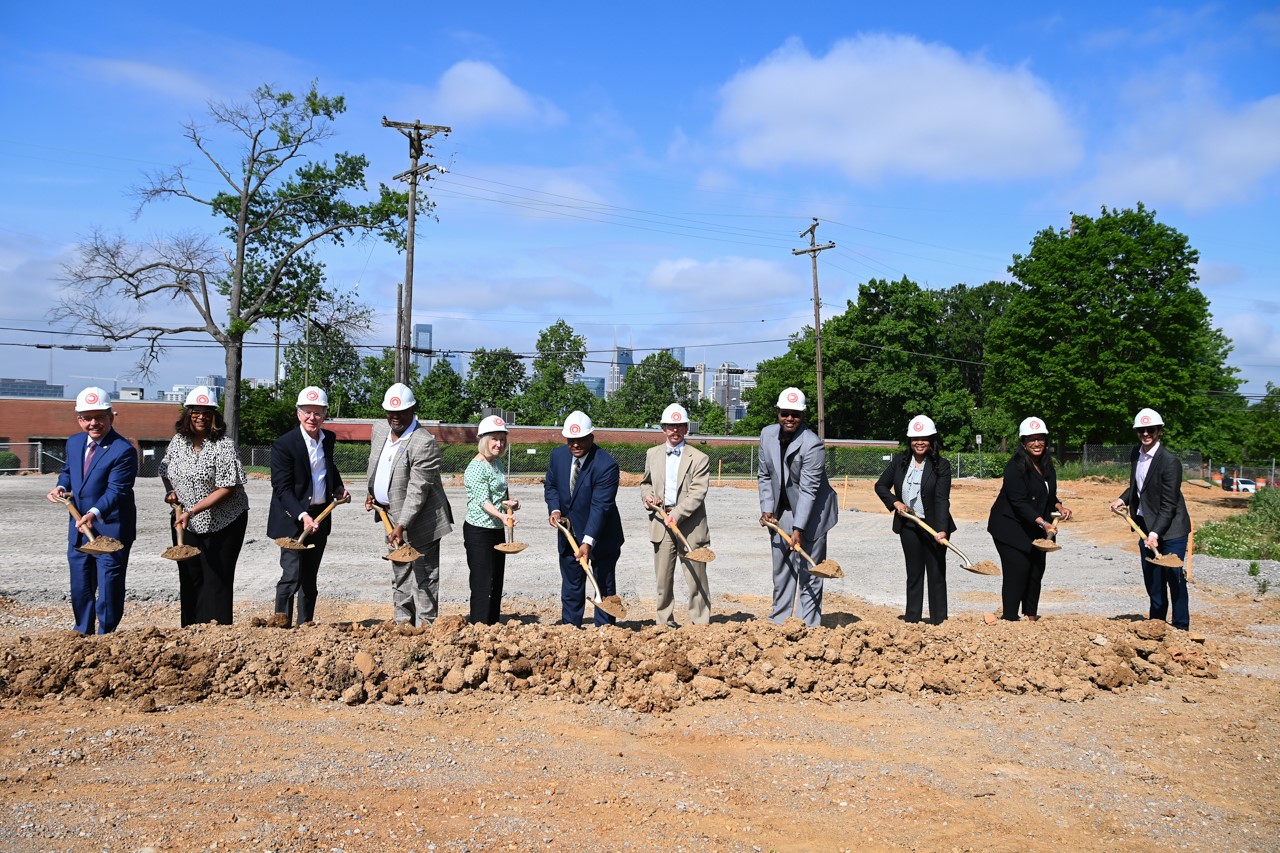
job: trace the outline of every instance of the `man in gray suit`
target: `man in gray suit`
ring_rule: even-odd
[[[433,622],[438,614],[440,552],[440,539],[451,531],[453,517],[441,480],[442,453],[433,435],[418,423],[414,410],[417,401],[411,389],[399,382],[387,389],[383,402],[387,423],[374,423],[370,451],[368,492],[364,508],[370,512],[376,504],[388,512],[393,528],[386,540],[393,549],[407,542],[422,554],[411,563],[393,562],[393,600],[395,621],[417,626]]]
[[[808,563],[795,551],[801,547],[818,563],[826,558],[826,534],[838,521],[838,502],[825,471],[825,447],[818,435],[804,427],[806,399],[801,389],[790,387],[782,391],[777,401],[778,423],[765,428],[760,436],[758,484],[761,511],[760,524],[773,523],[790,532],[789,539],[772,533],[773,597],[770,620],[780,623],[789,617],[799,588],[798,614],[807,626],[815,627],[821,623],[823,580],[810,575]]]
[[[657,584],[656,624],[660,627],[677,627],[673,614],[675,566],[679,553],[675,535],[669,528],[676,528],[684,535],[692,549],[710,546],[710,537],[704,501],[709,487],[709,459],[705,453],[688,445],[685,440],[689,427],[687,411],[681,405],[672,403],[664,410],[661,421],[665,442],[647,451],[641,487],[644,506],[651,512],[650,539],[654,546],[654,561]],[[690,623],[707,625],[710,620],[710,592],[705,563],[681,557],[689,590],[688,609]],[[667,518],[665,524],[654,509],[661,509]]]

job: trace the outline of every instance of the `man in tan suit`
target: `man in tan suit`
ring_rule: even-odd
[[[651,513],[650,539],[654,546],[654,561],[657,584],[657,603],[656,624],[661,627],[677,627],[674,617],[674,573],[679,549],[674,532],[667,527],[675,527],[686,537],[692,550],[710,545],[710,537],[704,502],[709,486],[709,459],[706,454],[688,445],[684,440],[689,428],[687,411],[677,403],[665,408],[662,418],[665,443],[647,450],[645,469],[641,485],[644,505]],[[710,592],[705,564],[680,556],[689,590],[688,610],[690,623],[708,625],[710,618]],[[657,512],[660,508],[666,515],[665,525]]]
[[[411,563],[393,562],[393,600],[395,621],[417,626],[433,622],[438,614],[440,552],[440,539],[451,531],[453,517],[441,480],[442,453],[433,435],[419,424],[414,413],[416,399],[411,389],[401,383],[395,383],[385,392],[383,404],[387,423],[374,423],[370,451],[368,493],[365,503],[367,512],[377,505],[388,511],[393,530],[386,539],[393,549],[407,542],[423,555]]]

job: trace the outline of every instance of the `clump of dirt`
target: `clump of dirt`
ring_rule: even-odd
[[[389,623],[310,625],[288,631],[266,625],[208,626],[166,630],[152,626],[89,639],[67,633],[19,637],[0,657],[0,702],[15,708],[60,698],[114,699],[144,710],[214,699],[264,696],[335,702],[401,704],[434,692],[532,695],[651,712],[725,697],[736,691],[837,701],[866,701],[887,693],[969,696],[1035,693],[1070,702],[1171,676],[1216,678],[1225,649],[1204,647],[1162,622],[1132,622],[1086,617],[1036,623],[918,625],[861,621],[837,627],[808,628],[796,619],[779,626],[765,621],[688,626],[676,631],[611,627],[583,629],[513,621],[499,626],[469,625],[462,616],[448,616],[423,629]]]

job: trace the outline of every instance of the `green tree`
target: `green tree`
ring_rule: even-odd
[[[975,287],[959,284],[935,294],[941,302],[942,312],[936,335],[938,355],[951,360],[960,381],[979,407],[984,406],[983,390],[986,337],[992,322],[1003,314],[1019,287],[1011,282],[991,281]]]
[[[1157,221],[1154,212],[1139,204],[1136,209],[1110,210],[1104,206],[1098,218],[1073,214],[1071,229],[1045,229],[1035,236],[1027,255],[1015,255],[1009,269],[1021,286],[1002,315],[991,324],[986,347],[986,399],[1018,417],[1034,414],[1044,417],[1055,434],[1057,447],[1132,440],[1132,415],[1143,406],[1157,407],[1168,423],[1171,443],[1177,444],[1210,405],[1206,389],[1234,390],[1238,383],[1225,360],[1231,348],[1223,334],[1211,325],[1208,301],[1195,286],[1198,255],[1181,232]]]
[[[608,426],[625,428],[637,428],[659,423],[664,408],[676,401],[688,409],[693,407],[694,391],[680,362],[666,350],[650,354],[629,369],[618,390],[608,402]]]
[[[701,434],[712,435],[721,435],[728,434],[728,427],[725,409],[710,397],[705,397],[689,410],[691,422],[698,423]]]
[[[520,358],[507,347],[489,350],[481,347],[471,354],[469,375],[465,383],[466,396],[471,400],[476,410],[493,407],[518,411],[520,397],[527,381],[524,365]]]
[[[439,359],[419,384],[420,392],[416,392],[419,401],[418,410],[419,417],[430,420],[438,420],[444,423],[467,423],[475,411],[474,407],[465,395],[463,381],[447,359]]]
[[[576,380],[583,371],[587,352],[585,336],[578,335],[564,319],[558,319],[555,323],[540,332],[535,348],[537,353],[532,364],[532,376],[519,403],[519,417],[521,422],[533,425],[557,424],[573,410],[591,411],[596,402],[593,394]]]
[[[78,258],[64,269],[70,286],[52,316],[92,330],[113,341],[136,338],[148,341],[138,369],[147,373],[162,354],[166,335],[195,332],[209,335],[225,350],[228,434],[239,435],[243,339],[261,321],[299,317],[315,302],[324,274],[314,250],[373,233],[401,246],[408,194],[380,186],[378,194],[360,201],[352,196],[365,193],[366,157],[343,152],[334,154],[332,163],[309,159],[309,154],[333,135],[332,121],[347,109],[343,97],[322,95],[314,84],[301,96],[265,85],[254,91],[246,103],[212,103],[209,108],[218,134],[211,135],[193,120],[183,133],[225,185],[222,191],[206,196],[181,166],[155,174],[138,191],[142,203],[176,198],[206,207],[220,224],[222,241],[212,236],[187,233],[162,238],[144,245],[98,231],[79,247]],[[153,305],[185,305],[197,318],[194,323],[160,322],[146,312]],[[419,196],[424,211],[431,207],[425,196]]]
[[[286,397],[277,393],[273,387],[250,387],[243,384],[240,397],[241,427],[239,442],[241,446],[268,446],[288,430],[298,426],[295,411],[296,395]]]
[[[289,344],[284,351],[285,376],[281,386],[281,400],[294,400],[301,389],[309,385],[314,385],[324,388],[328,394],[330,415],[334,417],[350,416],[370,398],[370,391],[362,360],[358,351],[341,328],[308,319],[309,329],[298,339]]]

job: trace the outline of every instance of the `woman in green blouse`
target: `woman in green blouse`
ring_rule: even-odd
[[[504,541],[504,506],[511,512],[519,509],[519,501],[509,500],[505,466],[501,458],[507,447],[508,431],[505,422],[495,415],[482,420],[478,428],[478,453],[465,469],[464,480],[467,493],[467,510],[463,530],[464,545],[468,561],[471,596],[469,622],[474,623],[497,624],[500,613],[506,554],[494,548]]]

